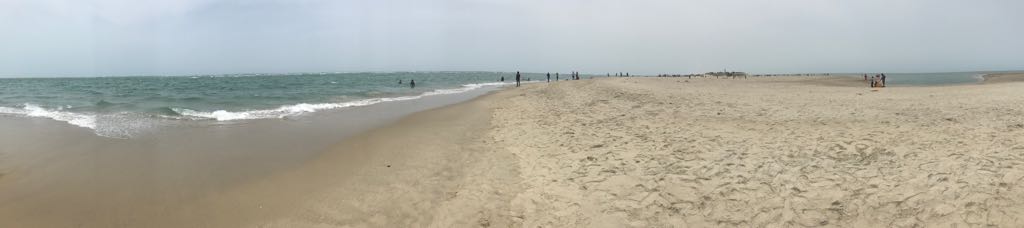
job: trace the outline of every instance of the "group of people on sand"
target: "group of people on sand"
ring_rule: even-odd
[[[873,77],[870,77],[866,74],[863,75],[865,81],[869,81],[870,83],[870,87],[874,88],[877,87],[885,87],[886,85],[886,75],[883,73],[879,74],[877,74]]]
[[[519,87],[521,83],[522,79],[521,73],[517,70],[515,77],[516,83],[516,87]],[[571,76],[572,80],[580,80],[580,76],[579,72],[572,71]],[[546,77],[547,82],[551,82],[551,74],[547,72]],[[561,80],[560,79],[560,74],[556,72],[555,77],[555,81]],[[500,82],[504,82],[504,78],[502,75],[499,80]],[[530,81],[530,79],[526,77],[526,81]]]

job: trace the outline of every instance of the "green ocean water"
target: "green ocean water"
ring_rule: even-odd
[[[284,118],[326,110],[371,105],[383,102],[418,99],[427,96],[461,93],[475,89],[505,85],[514,82],[514,73],[488,72],[397,72],[393,73],[339,73],[185,76],[96,77],[90,78],[16,78],[0,79],[0,115],[47,118],[92,129],[100,135],[112,137],[130,137],[133,132],[159,124],[187,121],[234,122],[255,119]],[[541,79],[543,74],[524,74],[524,78]],[[409,84],[413,80],[417,83],[414,89]],[[498,82],[500,77],[505,77],[505,83]]]
[[[77,126],[92,129],[97,135],[119,138],[127,138],[142,130],[184,123],[216,124],[242,122],[255,119],[274,119],[294,117],[325,110],[350,108],[394,101],[413,100],[428,96],[461,93],[477,89],[514,84],[514,73],[502,72],[393,72],[389,73],[334,73],[165,76],[67,78],[0,78],[0,117],[8,116],[50,119]],[[893,86],[918,86],[975,83],[981,80],[981,76],[989,72],[959,72],[955,73],[888,73],[888,83]],[[530,78],[534,81],[543,81],[547,76],[539,73],[524,73],[522,78]],[[415,79],[416,87],[412,89],[408,83]],[[505,82],[499,82],[500,77],[505,77]]]

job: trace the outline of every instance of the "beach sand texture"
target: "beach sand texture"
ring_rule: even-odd
[[[521,91],[524,97],[511,101],[518,113],[499,112],[497,128],[508,140],[507,146],[520,157],[527,190],[514,201],[530,219],[524,225],[573,226],[585,221],[587,226],[815,226],[830,225],[867,227],[953,224],[1020,226],[1023,168],[1024,141],[1024,84],[1006,84],[998,86],[964,86],[954,90],[946,88],[907,88],[878,90],[769,83],[747,80],[619,79],[581,82],[578,86],[531,87]]]
[[[3,204],[0,223],[13,227],[460,227],[995,227],[1024,227],[1024,83],[1015,82],[933,87],[868,88],[853,77],[779,77],[739,79],[615,78],[528,84],[518,88],[509,88],[465,102],[409,115],[394,123],[351,136],[302,165],[250,182],[226,187],[192,201],[134,209],[126,206],[139,204],[111,201],[109,206],[119,210],[102,210],[72,218],[50,216],[43,204],[26,211]],[[19,177],[0,171],[0,189]],[[74,199],[66,206],[86,210],[97,205],[74,204]]]
[[[437,129],[402,128],[402,134],[377,131],[401,142],[424,143],[422,147],[396,150],[372,159],[376,170],[362,175],[365,179],[325,193],[294,217],[276,220],[270,226],[433,227],[858,227],[926,227],[1024,226],[1024,94],[1024,82],[950,87],[871,88],[821,85],[820,80],[849,80],[844,78],[790,78],[746,79],[615,78],[553,83],[539,83],[506,90],[466,103],[432,111]],[[474,123],[453,137],[433,136],[449,122]],[[467,113],[489,113],[490,117],[471,117],[466,121],[456,121]],[[458,143],[428,143],[441,138],[454,138]],[[384,169],[383,162],[390,159],[398,165]]]

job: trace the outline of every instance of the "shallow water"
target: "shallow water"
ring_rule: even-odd
[[[324,110],[355,107],[395,101],[419,99],[426,96],[460,93],[485,87],[500,86],[499,78],[504,76],[508,82],[514,79],[514,73],[484,72],[400,72],[396,73],[334,73],[255,75],[108,77],[80,78],[32,78],[0,79],[0,115],[47,118],[90,129],[100,136],[124,138],[169,125],[194,124],[217,124],[243,122],[244,120],[286,118]],[[541,74],[525,74],[524,77],[542,78]],[[410,88],[410,80],[417,82],[415,88]]]
[[[978,72],[951,72],[929,73],[885,73],[888,86],[924,86],[947,85],[951,85],[977,83],[982,81],[985,74],[996,73],[1006,73],[1004,72],[990,72],[980,71]],[[878,73],[866,73],[870,78]],[[865,73],[855,74],[856,75],[862,75]]]
[[[467,101],[497,89],[488,87],[457,94],[448,94],[335,110],[329,110],[282,119],[259,119],[221,124],[210,124],[191,121],[124,139],[99,136],[89,129],[43,118],[0,117],[0,227],[235,227],[239,225],[217,225],[223,222],[253,221],[268,215],[281,215],[288,204],[300,202],[303,196],[351,175],[348,171],[364,166],[365,157],[372,156],[360,150],[334,147],[342,140],[365,131],[393,123],[402,117],[418,112]],[[331,167],[337,168],[316,178],[306,177],[275,186],[255,187],[270,177],[300,169],[328,154],[333,157]],[[282,193],[280,189],[303,187],[297,192]]]

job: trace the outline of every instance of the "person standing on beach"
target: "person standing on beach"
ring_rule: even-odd
[[[398,84],[402,85],[400,84],[402,84],[402,80],[400,79],[398,82]]]
[[[521,77],[520,72],[517,71],[516,76],[516,87],[519,87],[520,85]]]
[[[881,87],[885,87],[886,85],[886,76],[883,72],[881,75]]]
[[[411,88],[415,88],[415,82],[414,80],[410,80],[410,86]]]
[[[500,78],[500,82],[504,82],[504,78],[502,75]]]
[[[550,82],[550,73],[547,73],[546,77],[547,75],[547,82]]]

